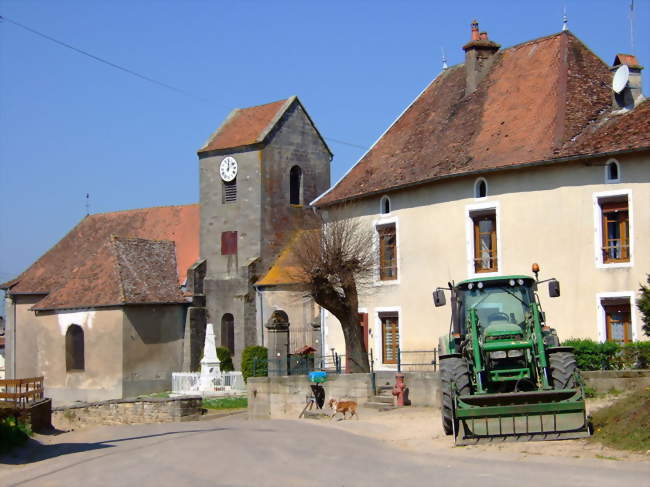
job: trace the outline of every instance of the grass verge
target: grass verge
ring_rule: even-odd
[[[594,433],[590,440],[599,442],[607,446],[624,450],[645,451],[650,450],[650,386],[633,392],[618,400],[611,405],[598,410],[593,415],[593,420]]]
[[[246,408],[248,404],[248,399],[245,397],[227,397],[223,398],[209,398],[203,399],[202,406],[208,409],[225,409]]]

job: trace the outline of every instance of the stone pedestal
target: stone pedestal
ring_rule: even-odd
[[[214,331],[212,323],[208,323],[206,329],[203,357],[200,362],[201,366],[201,370],[199,390],[202,392],[210,392],[214,391],[218,381],[220,381],[221,377],[220,362],[217,357]]]
[[[289,335],[289,324],[288,315],[283,310],[275,310],[265,326],[268,331],[268,376],[288,376]]]

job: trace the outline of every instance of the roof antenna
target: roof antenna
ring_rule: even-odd
[[[564,9],[563,22],[562,31],[567,31],[568,29],[568,19],[566,6],[565,4]]]
[[[633,55],[635,53],[634,40],[634,0],[631,0],[630,7],[629,17],[630,23],[630,31],[631,51]]]
[[[89,197],[90,199],[89,193],[86,193],[86,201],[85,205],[86,209],[86,216],[89,216],[90,214],[90,202]]]
[[[445,71],[448,69],[447,59],[445,53],[444,49],[445,48],[441,47],[442,57],[442,70]]]

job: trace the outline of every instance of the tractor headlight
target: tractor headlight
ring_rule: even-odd
[[[521,349],[517,349],[519,350],[512,350],[508,351],[507,356],[510,358],[522,357],[523,355],[523,350]]]
[[[505,356],[507,356],[505,351],[495,351],[490,353],[489,355],[491,359],[502,359],[507,357]]]

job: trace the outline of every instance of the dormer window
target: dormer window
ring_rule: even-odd
[[[474,197],[477,198],[485,198],[487,195],[487,182],[485,178],[479,178],[475,181],[474,188]]]
[[[612,159],[607,162],[605,169],[605,183],[616,183],[620,182],[620,166],[617,160]]]
[[[383,196],[380,201],[380,214],[384,214],[385,215],[390,213],[391,211],[391,202],[389,197],[387,196]]]

